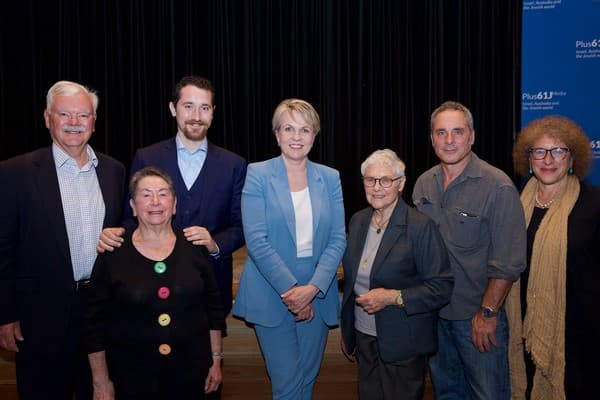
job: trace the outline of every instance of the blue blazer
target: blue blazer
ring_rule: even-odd
[[[244,319],[248,322],[268,327],[278,326],[289,312],[279,296],[299,282],[287,266],[294,263],[297,257],[295,215],[285,166],[281,156],[262,162],[250,164],[242,196],[242,218],[248,253],[235,301],[233,314]],[[336,277],[336,272],[346,246],[343,197],[338,170],[307,161],[307,176],[313,216],[313,261],[315,268],[309,283],[315,285],[319,291],[313,303],[316,318],[320,317],[329,326],[337,325],[340,301]]]
[[[173,220],[174,228],[181,229],[191,226],[203,226],[210,232],[220,249],[220,257],[215,259],[211,258],[212,266],[217,280],[226,315],[231,310],[232,294],[232,253],[244,244],[240,204],[242,189],[246,173],[247,163],[242,157],[209,142],[205,161],[202,169],[192,187],[188,190],[181,175],[177,160],[177,149],[175,137],[138,150],[132,163],[131,175],[143,167],[152,166],[162,169],[169,174],[173,181],[177,198],[176,213]],[[125,225],[130,230],[135,224],[127,198],[124,205]]]
[[[442,238],[434,222],[423,214],[407,205],[400,197],[382,238],[374,260],[370,276],[370,288],[401,289],[405,307],[388,306],[375,314],[378,345],[382,359],[387,362],[404,361],[416,356],[434,353],[437,349],[437,320],[438,310],[449,302],[453,287],[453,280],[447,251]],[[343,258],[344,272],[344,293],[341,320],[342,337],[347,350],[352,353],[356,346],[354,323],[355,292],[354,287],[373,210],[370,206],[356,213],[350,221],[349,229],[348,248]]]
[[[73,284],[74,279],[66,226],[56,168],[51,145],[0,163],[0,187],[5,188],[0,200],[0,324],[16,321],[20,322],[26,345],[33,351],[55,351],[64,347],[74,293]],[[125,186],[125,168],[121,163],[96,151],[98,159],[96,173],[105,205],[104,227],[117,226],[122,216],[122,202]]]

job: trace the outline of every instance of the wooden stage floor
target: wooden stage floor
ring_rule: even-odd
[[[269,382],[265,369],[264,364],[253,330],[249,328],[241,321],[228,317],[229,336],[224,341],[225,362],[224,371],[223,400],[243,399],[248,400],[269,399],[271,395]],[[330,331],[328,342],[320,374],[316,383],[313,399],[318,400],[329,400],[338,398],[348,400],[354,400],[358,399],[356,388],[356,366],[345,359],[340,349],[340,333],[338,328]],[[0,400],[11,400],[18,399],[16,392],[14,372],[14,355],[4,352],[0,352]],[[425,400],[434,399],[430,383],[427,381]]]

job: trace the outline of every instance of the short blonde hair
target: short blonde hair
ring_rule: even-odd
[[[274,112],[272,120],[272,129],[274,133],[278,131],[281,126],[281,121],[283,114],[287,112],[291,115],[294,111],[298,112],[311,127],[315,135],[320,131],[320,119],[318,113],[311,104],[306,101],[300,99],[290,98],[282,101],[277,107]]]

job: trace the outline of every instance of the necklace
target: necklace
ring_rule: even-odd
[[[364,247],[362,256],[361,269],[367,269],[369,265],[371,265],[377,253],[381,239],[381,236],[372,234],[374,227],[371,227],[367,235],[366,242]]]
[[[556,197],[556,195],[546,203],[543,203],[539,201],[538,196],[538,191],[536,191],[535,196],[535,200],[536,204],[540,206],[542,209],[546,209],[550,207],[554,202]]]
[[[384,230],[391,217],[391,215],[386,219],[384,221],[382,216],[381,220],[382,219],[381,223],[377,218],[377,214],[375,214],[374,220],[376,227],[377,225],[376,233],[379,234]]]

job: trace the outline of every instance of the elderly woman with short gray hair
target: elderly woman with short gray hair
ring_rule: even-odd
[[[361,171],[366,198],[370,206],[356,213],[350,221],[347,247],[343,260],[344,274],[344,293],[341,318],[342,348],[349,360],[358,362],[358,385],[360,399],[421,399],[423,395],[427,356],[437,350],[436,326],[438,310],[450,300],[453,283],[447,252],[435,223],[422,213],[407,205],[400,196],[406,182],[405,165],[392,150],[385,149],[373,152],[362,164]]]

